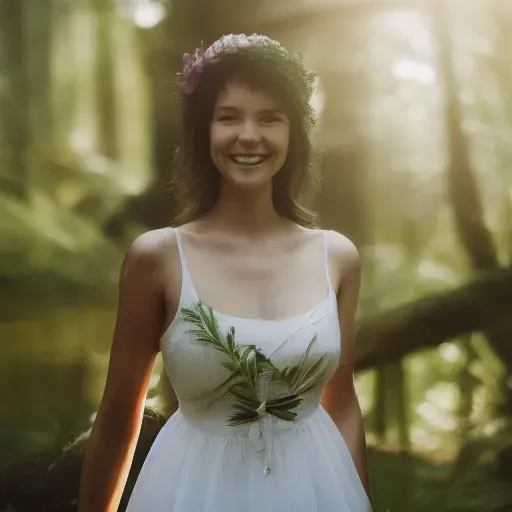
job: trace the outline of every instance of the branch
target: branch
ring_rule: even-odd
[[[512,313],[512,268],[487,273],[475,281],[456,290],[439,293],[363,321],[357,331],[357,342],[358,352],[356,366],[358,371],[367,369],[398,360],[415,351],[438,346],[444,342],[471,332],[486,330],[507,319]]]

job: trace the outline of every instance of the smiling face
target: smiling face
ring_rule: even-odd
[[[270,95],[264,92],[253,90],[248,86],[238,82],[230,82],[220,92],[214,107],[210,130],[210,151],[211,157],[222,179],[231,185],[245,189],[260,188],[271,183],[272,178],[282,167],[287,157],[290,135],[290,120]]]

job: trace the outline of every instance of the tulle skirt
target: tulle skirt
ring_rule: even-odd
[[[372,508],[342,436],[324,409],[320,406],[313,414],[295,423],[293,427],[280,431],[278,427],[272,432],[270,460],[265,458],[266,452],[257,451],[249,435],[218,436],[197,428],[189,422],[179,410],[168,420],[156,439],[147,457],[133,491],[127,512],[371,512]],[[266,459],[271,467],[270,475],[265,473]]]

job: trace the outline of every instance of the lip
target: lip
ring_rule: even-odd
[[[232,158],[233,157],[258,157],[267,158],[270,156],[266,154],[244,154],[238,153],[236,154],[232,154],[228,155]]]
[[[257,167],[263,164],[268,161],[269,157],[267,155],[263,155],[259,154],[260,155],[252,154],[253,155],[244,154],[242,155],[239,154],[235,155],[230,155],[229,159],[237,165],[241,165],[247,167]],[[246,162],[248,163],[237,161],[237,157],[248,158],[257,158],[256,162],[252,163]]]

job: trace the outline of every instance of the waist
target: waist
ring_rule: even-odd
[[[229,407],[213,407],[206,409],[199,409],[186,401],[180,401],[178,411],[182,416],[187,425],[207,436],[220,438],[243,437],[248,437],[251,429],[259,420],[253,421],[239,425],[234,426],[228,425],[230,414],[234,411]],[[318,402],[300,408],[297,412],[297,416],[294,421],[283,420],[269,414],[265,419],[270,425],[273,433],[283,433],[307,424],[322,407]]]

